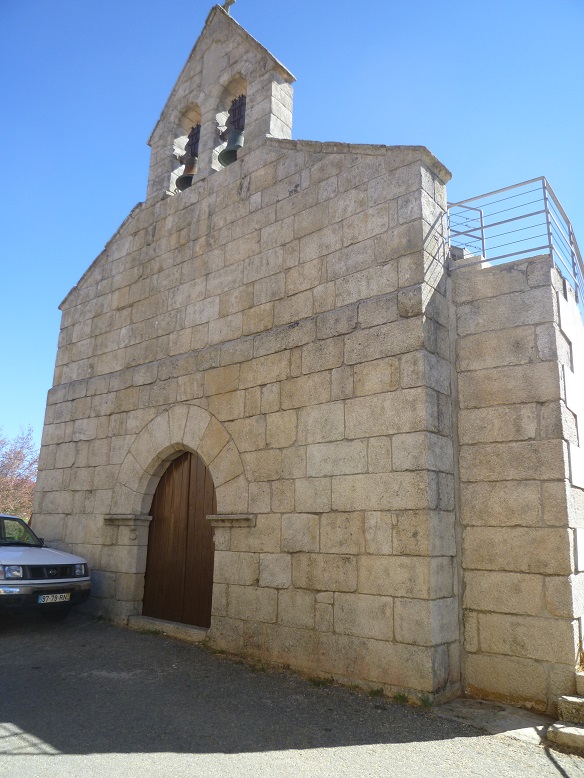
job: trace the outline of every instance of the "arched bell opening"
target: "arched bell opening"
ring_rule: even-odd
[[[172,170],[169,188],[169,194],[178,194],[191,186],[193,178],[197,171],[198,167],[199,147],[202,123],[199,105],[193,104],[186,107],[178,116],[173,143],[173,157],[179,164]]]
[[[149,528],[145,581],[142,613],[146,616],[208,628],[211,622],[214,553],[213,530],[205,516],[217,513],[215,490],[212,477],[202,458],[195,453],[185,452],[170,462],[162,476],[155,491],[150,512],[152,518]]]
[[[239,73],[231,79],[223,90],[219,102],[216,116],[217,130],[217,142],[214,150],[212,164],[213,169],[219,170],[236,161],[239,151],[243,148],[247,97],[247,80]]]

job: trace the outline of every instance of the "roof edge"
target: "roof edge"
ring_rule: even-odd
[[[134,206],[128,215],[120,225],[105,245],[102,251],[97,256],[81,276],[78,281],[69,291],[58,306],[58,310],[63,310],[63,308],[73,293],[79,289],[80,285],[93,269],[106,252],[111,243],[116,239],[122,230],[135,214],[144,204],[144,202],[140,202]]]
[[[151,145],[152,141],[168,105],[171,100],[195,50],[207,29],[218,14],[222,14],[235,28],[237,32],[244,35],[254,46],[258,48],[270,58],[275,64],[277,69],[283,77],[291,83],[296,81],[295,77],[275,56],[218,4],[210,10],[202,30],[188,56],[161,111],[160,115],[147,141],[147,145]]]
[[[418,145],[395,145],[371,144],[359,144],[340,142],[279,139],[274,137],[268,137],[265,141],[269,144],[293,150],[306,151],[314,153],[343,153],[347,152],[375,156],[380,156],[403,151],[417,153],[424,162],[441,180],[445,184],[452,179],[452,173],[427,147]]]

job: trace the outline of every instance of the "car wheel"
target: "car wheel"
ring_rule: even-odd
[[[57,607],[49,609],[42,610],[41,612],[44,618],[50,621],[56,622],[64,620],[69,614],[71,610],[71,606],[66,606],[62,607]]]

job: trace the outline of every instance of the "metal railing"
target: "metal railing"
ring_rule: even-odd
[[[577,301],[584,316],[584,265],[572,226],[562,206],[544,176],[449,205],[448,209],[450,256],[450,269],[485,262],[496,264],[546,253],[551,255],[560,272],[574,290]]]

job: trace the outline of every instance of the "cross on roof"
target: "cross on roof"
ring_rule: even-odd
[[[223,8],[229,15],[230,11],[230,7],[237,1],[235,0],[225,0],[224,5],[223,3]]]

